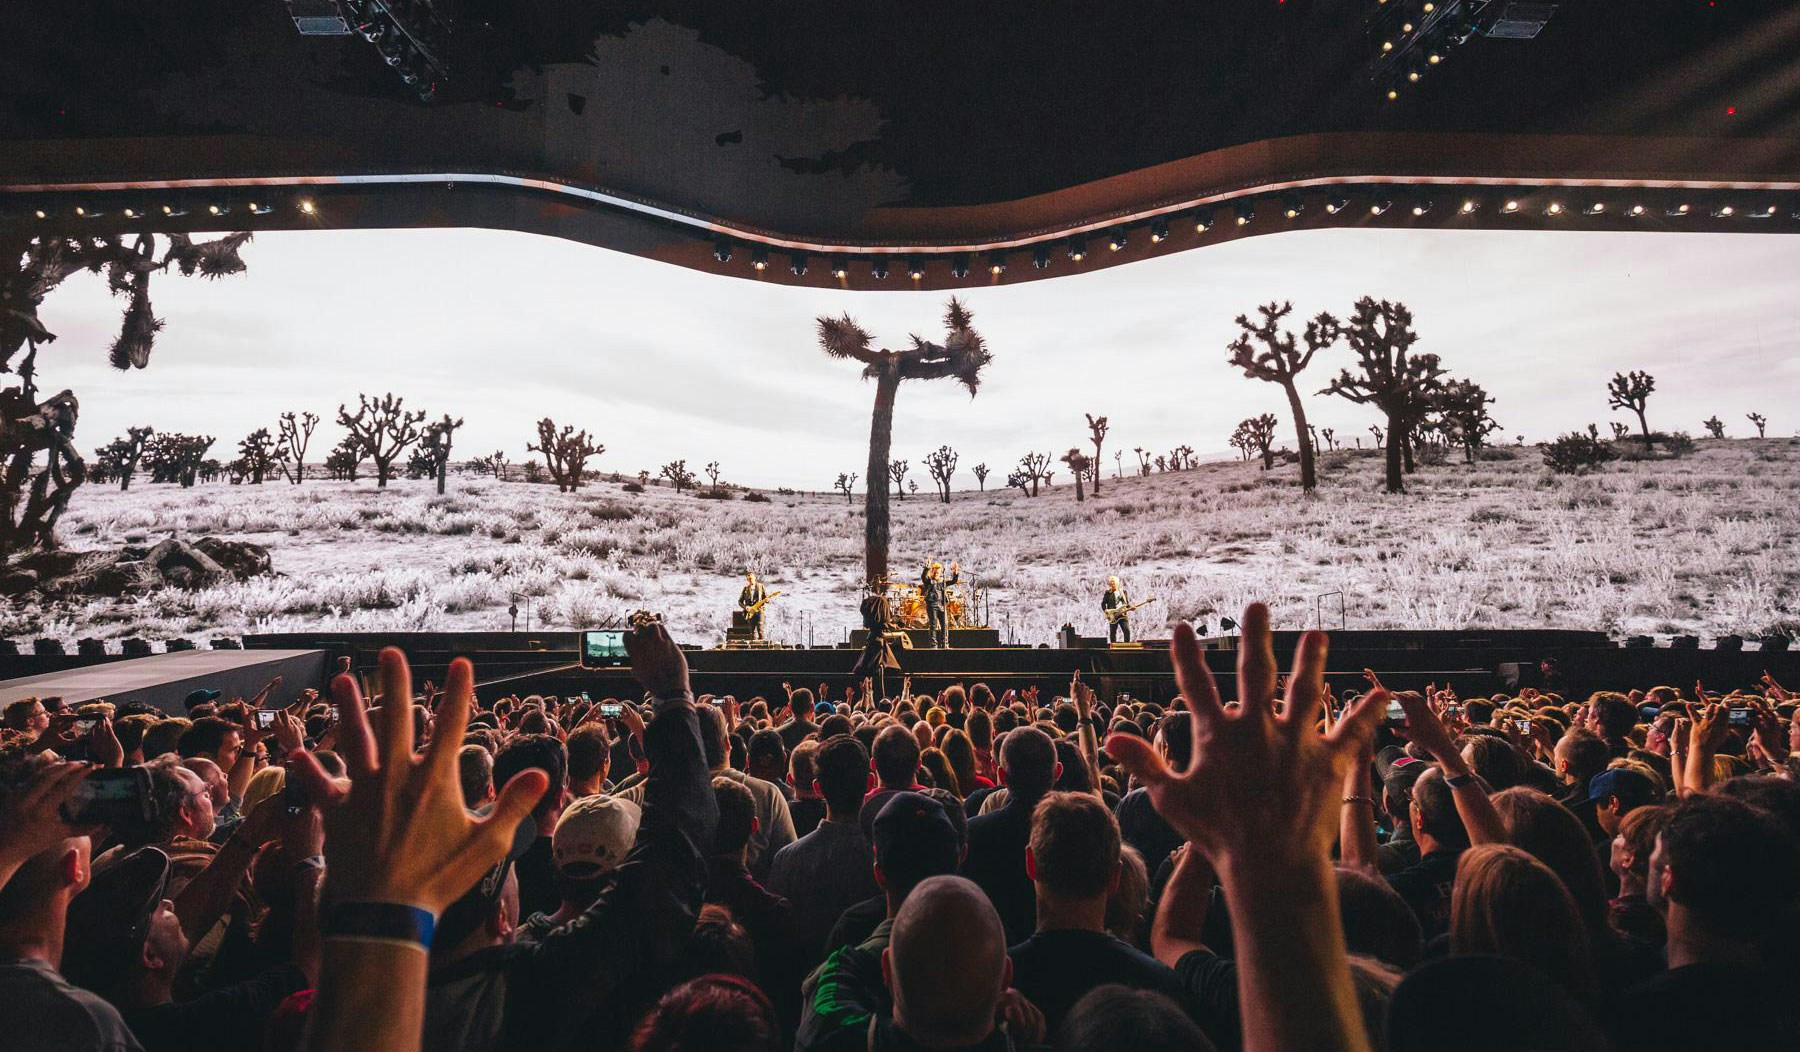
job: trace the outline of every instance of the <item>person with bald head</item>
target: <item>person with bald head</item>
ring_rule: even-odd
[[[893,1050],[1007,1050],[1032,1046],[1043,1039],[1043,1018],[1011,985],[1012,970],[1000,917],[980,888],[962,877],[943,875],[927,878],[912,890],[894,918],[889,945],[878,958],[866,951],[848,947],[835,951],[825,964],[823,980],[804,1011],[795,1052],[831,1052],[854,1049]]]

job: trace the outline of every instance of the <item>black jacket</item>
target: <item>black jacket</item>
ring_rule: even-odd
[[[1009,794],[1008,803],[992,812],[968,820],[967,850],[961,874],[978,885],[990,898],[1001,918],[1009,946],[1022,942],[1034,933],[1036,926],[1035,887],[1026,873],[1025,854],[1029,841],[1032,813],[1039,799],[1021,800],[1017,794]]]

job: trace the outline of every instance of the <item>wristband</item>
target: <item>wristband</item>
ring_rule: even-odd
[[[1375,803],[1372,797],[1365,795],[1357,794],[1344,796],[1342,802],[1346,804],[1357,803],[1369,804],[1372,808]]]
[[[1454,790],[1475,784],[1476,776],[1471,772],[1458,776],[1445,775],[1444,780],[1446,785]]]
[[[311,855],[294,862],[291,867],[292,871],[296,873],[308,869],[313,869],[323,872],[326,867],[326,861],[324,855]]]
[[[435,926],[435,917],[430,911],[409,904],[385,902],[352,902],[340,902],[329,910],[321,926],[321,934],[324,938],[393,943],[417,947],[428,951],[431,945]]]

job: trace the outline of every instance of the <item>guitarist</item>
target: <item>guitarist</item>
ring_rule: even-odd
[[[1102,608],[1108,622],[1108,635],[1109,643],[1115,641],[1132,642],[1132,632],[1129,615],[1130,601],[1129,596],[1117,576],[1109,576],[1107,589],[1102,597]]]
[[[757,578],[754,572],[746,572],[745,577],[746,583],[740,594],[738,602],[745,626],[751,631],[751,638],[757,640],[763,639],[763,625],[764,609],[756,605],[764,601],[768,594]]]

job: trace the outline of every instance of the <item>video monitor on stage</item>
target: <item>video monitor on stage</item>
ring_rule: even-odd
[[[580,664],[587,668],[612,668],[626,666],[629,662],[622,630],[594,630],[581,632]]]

